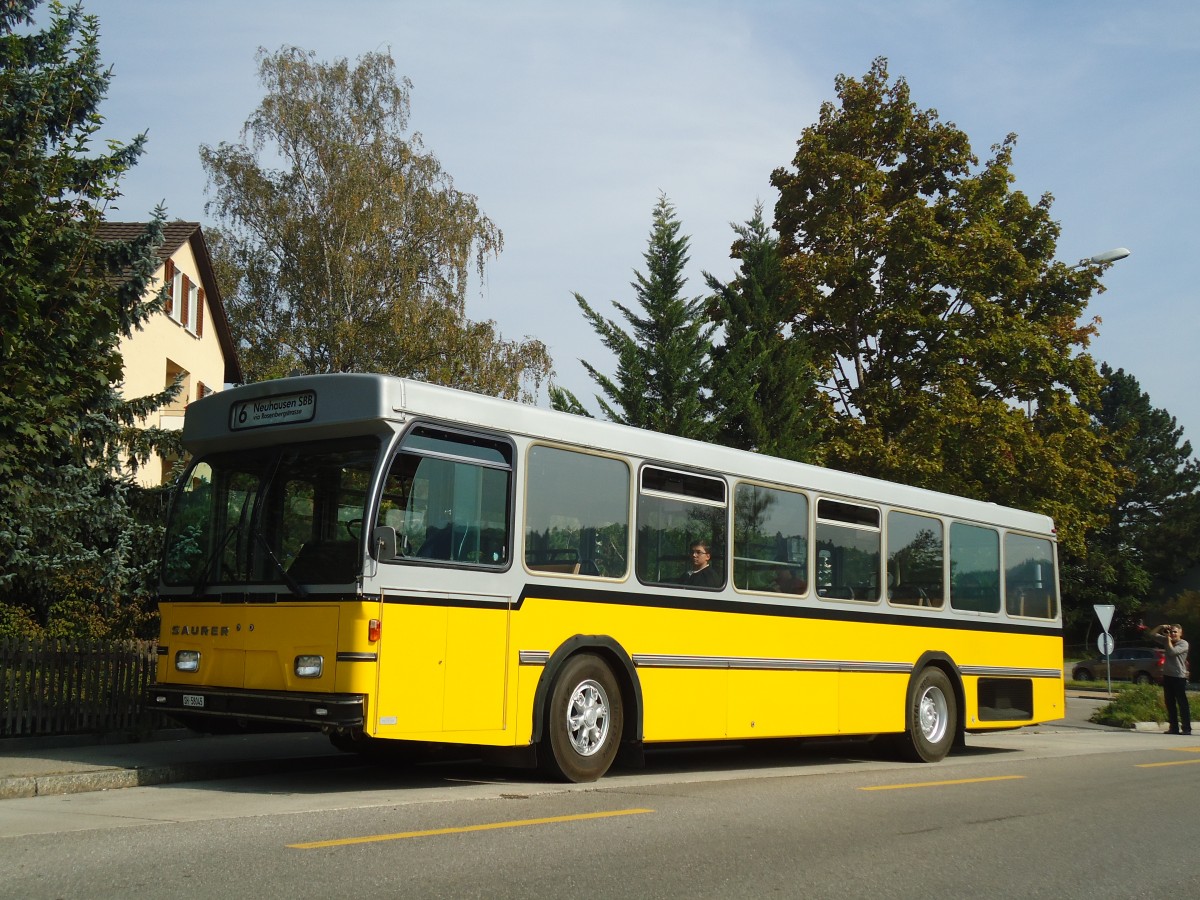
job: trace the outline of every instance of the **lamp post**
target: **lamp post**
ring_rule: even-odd
[[[1088,265],[1108,265],[1125,258],[1131,255],[1131,251],[1123,247],[1119,247],[1103,251],[1087,258],[1082,259],[1071,268],[1081,268]],[[1032,408],[1033,402],[1031,398],[1027,403],[1027,416],[1032,419]]]
[[[1090,264],[1108,264],[1125,258],[1131,255],[1131,251],[1123,247],[1119,247],[1113,249],[1101,252],[1081,261],[1080,265]]]

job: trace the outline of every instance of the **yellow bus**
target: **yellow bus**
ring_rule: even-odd
[[[162,566],[158,675],[149,695],[154,706],[204,731],[244,722],[319,728],[346,750],[397,742],[457,744],[500,751],[571,781],[595,781],[621,751],[636,762],[647,744],[788,737],[876,736],[915,761],[938,761],[968,733],[1018,727],[1063,716],[1062,643],[1054,525],[1041,515],[393,377],[335,373],[241,386],[191,403],[182,439],[194,459],[173,497]]]

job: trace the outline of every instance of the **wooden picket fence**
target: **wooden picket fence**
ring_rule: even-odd
[[[160,713],[147,707],[145,690],[154,680],[158,649],[154,642],[88,642],[44,639],[0,638],[0,738],[79,734],[143,733],[164,724]]]

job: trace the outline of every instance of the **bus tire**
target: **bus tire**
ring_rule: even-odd
[[[623,705],[619,686],[609,666],[598,655],[580,654],[568,659],[554,681],[546,714],[546,768],[551,774],[576,783],[596,781],[607,771],[616,756],[623,730]]]
[[[938,762],[946,756],[954,742],[957,731],[957,700],[949,678],[942,669],[928,665],[910,684],[906,714],[906,731],[899,743],[902,757],[913,762]]]

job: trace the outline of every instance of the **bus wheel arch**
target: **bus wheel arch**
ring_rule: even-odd
[[[532,742],[538,749],[539,763],[550,773],[574,782],[595,781],[607,771],[623,745],[640,744],[642,733],[642,701],[640,687],[632,661],[618,643],[606,636],[576,635],[559,647],[547,662],[535,693]],[[592,746],[590,742],[597,732],[584,733],[580,730],[579,717],[596,716],[598,711],[603,718],[603,746]]]
[[[916,762],[937,762],[944,758],[953,747],[960,747],[964,744],[965,734],[964,712],[965,708],[963,687],[956,666],[945,653],[931,652],[923,655],[913,668],[906,693],[905,718],[905,733],[899,737],[898,748],[905,759]]]

